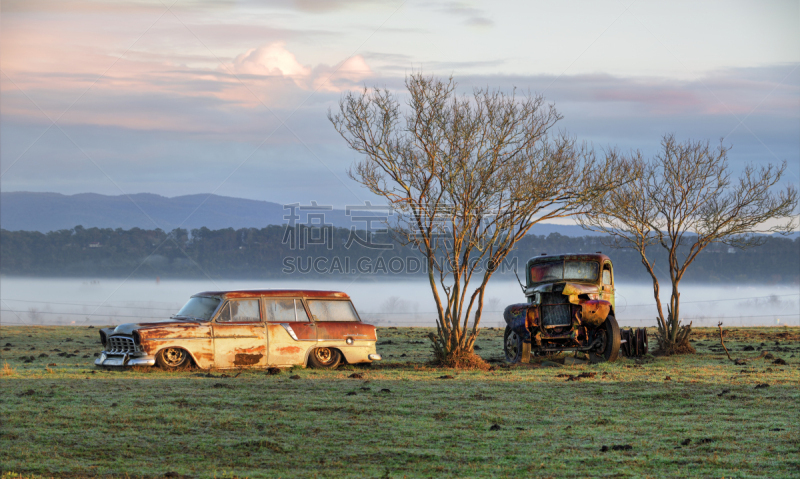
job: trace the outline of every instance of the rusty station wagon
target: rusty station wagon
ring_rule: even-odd
[[[319,368],[334,368],[343,363],[369,363],[382,358],[376,351],[376,331],[374,326],[362,322],[348,295],[342,292],[291,290],[250,290],[246,291],[206,292],[194,294],[177,314],[165,321],[121,325],[100,330],[100,335],[104,350],[94,363],[99,366],[157,366],[170,370],[193,366],[201,368],[279,367],[307,365]]]
[[[569,351],[579,351],[587,353],[593,362],[607,361],[612,362],[617,359],[621,342],[620,330],[615,317],[615,298],[613,268],[609,256],[599,253],[593,254],[544,255],[530,259],[527,264],[525,292],[528,302],[508,306],[504,312],[504,318],[507,324],[504,339],[504,350],[506,361],[512,363],[528,361],[531,353],[541,355]]]

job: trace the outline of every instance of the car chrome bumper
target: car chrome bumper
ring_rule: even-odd
[[[369,354],[368,357],[369,360],[378,361],[376,360],[381,360],[382,358],[380,354]]]
[[[103,352],[95,361],[95,365],[106,367],[122,367],[145,366],[154,366],[156,362],[154,356],[150,356],[132,357],[128,354],[120,355],[114,355],[110,356]]]

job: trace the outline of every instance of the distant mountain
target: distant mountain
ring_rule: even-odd
[[[224,197],[213,195],[206,200],[207,195],[193,195],[171,198],[145,193],[126,196],[111,196],[89,193],[70,195],[52,193],[4,192],[0,195],[0,227],[7,230],[49,231],[74,228],[77,224],[85,227],[161,229],[168,231],[180,226],[188,230],[205,226],[212,229],[232,227],[237,228],[281,223],[284,212],[280,204]]]
[[[15,192],[1,192],[0,197],[0,228],[11,231],[36,231],[45,232],[73,228],[78,225],[85,227],[161,229],[167,231],[180,227],[189,230],[204,227],[214,230],[228,228],[262,228],[269,225],[288,224],[284,217],[293,213],[278,203],[204,194],[181,196],[170,198],[153,194],[143,193],[126,196],[109,196],[91,193],[68,195],[53,193]],[[311,210],[297,210],[298,224],[319,223],[314,214],[325,213],[324,222],[339,227],[366,229],[366,221],[355,221],[342,210],[317,211]],[[531,234],[546,235],[557,233],[570,237],[584,236],[589,234],[579,226],[548,224],[538,224],[532,229]],[[368,216],[368,212],[357,212],[358,216]],[[377,223],[373,223],[372,229],[379,227]]]

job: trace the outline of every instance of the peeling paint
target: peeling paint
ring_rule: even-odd
[[[579,319],[582,324],[590,325],[596,327],[600,326],[607,318],[611,310],[611,305],[608,301],[600,300],[585,300],[580,302],[581,308]]]
[[[303,349],[299,347],[295,346],[284,346],[286,347],[276,348],[276,351],[281,354],[296,354],[301,353]]]
[[[359,322],[342,322],[320,321],[316,323],[317,325],[317,336],[318,340],[341,339],[348,337],[352,337],[355,341],[364,340],[373,341],[377,340],[375,327],[371,325]]]
[[[241,366],[249,366],[257,364],[265,356],[262,354],[245,354],[239,353],[235,355],[234,365]]]

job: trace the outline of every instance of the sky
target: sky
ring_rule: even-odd
[[[404,78],[412,72],[454,77],[463,92],[485,87],[541,93],[565,116],[558,127],[597,148],[641,149],[647,155],[657,152],[662,135],[673,132],[678,139],[710,140],[731,146],[731,166],[736,172],[745,165],[789,162],[785,182],[800,185],[800,1],[503,1],[467,2],[331,0],[261,1],[177,1],[5,0],[0,6],[0,190],[120,195],[146,192],[168,196],[207,193],[275,202],[330,205],[338,208],[377,200],[346,175],[359,156],[347,148],[326,117],[346,91],[376,86],[395,90],[402,98]]]

